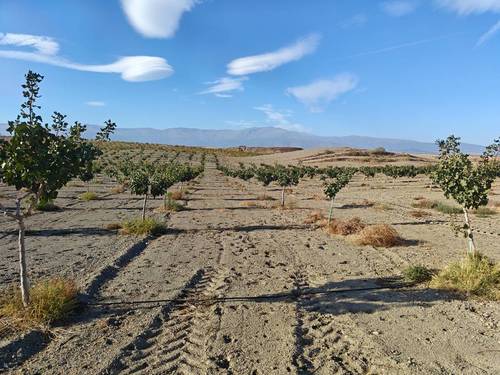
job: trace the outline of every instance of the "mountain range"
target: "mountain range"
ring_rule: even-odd
[[[236,147],[240,146],[259,147],[296,147],[307,148],[330,147],[346,147],[370,149],[378,147],[382,147],[391,152],[422,153],[437,153],[437,146],[432,142],[421,142],[410,140],[361,136],[320,136],[308,133],[287,130],[274,127],[260,127],[240,129],[226,129],[216,130],[212,129],[178,128],[157,129],[151,128],[119,128],[112,137],[113,140],[134,142],[207,147]],[[485,147],[478,145],[463,143],[462,150],[467,153],[478,154],[482,152]],[[89,125],[84,137],[93,138],[99,129],[97,125]],[[6,131],[6,124],[0,124],[0,135],[8,135]]]

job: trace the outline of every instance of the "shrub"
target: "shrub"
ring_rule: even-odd
[[[336,219],[337,218],[332,219],[330,223],[327,228],[327,230],[330,234],[339,235],[345,236],[359,233],[362,230],[367,226],[362,222],[360,218],[355,217],[346,220]]]
[[[67,317],[77,306],[77,300],[78,288],[73,280],[58,277],[40,281],[30,288],[30,303],[28,307],[23,306],[20,289],[16,287],[12,287],[0,300],[0,318],[8,320],[9,326],[19,329],[24,329],[50,325]]]
[[[82,194],[79,197],[80,200],[85,201],[97,200],[98,199],[98,195],[96,193],[92,192],[86,192]]]
[[[146,235],[153,235],[155,236],[165,234],[167,229],[165,225],[159,222],[152,218],[147,218],[143,220],[141,219],[136,219],[124,222],[120,231],[121,234]]]
[[[413,283],[421,283],[426,282],[431,280],[433,275],[433,271],[426,267],[421,265],[414,265],[410,266],[403,271],[403,276],[405,281]]]
[[[359,245],[369,245],[377,247],[390,247],[395,246],[401,244],[402,240],[397,231],[392,227],[386,224],[380,224],[378,225],[374,225],[368,226],[361,230],[358,235],[355,239],[355,243]]]
[[[468,256],[459,262],[453,263],[448,266],[433,278],[430,285],[435,288],[450,290],[488,299],[500,300],[500,266],[494,264],[486,257],[480,254],[473,255],[469,254]]]

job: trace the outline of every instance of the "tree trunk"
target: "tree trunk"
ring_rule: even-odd
[[[330,225],[333,211],[333,204],[334,200],[332,197],[330,204],[329,214],[328,219],[328,226]]]
[[[285,187],[282,188],[281,197],[281,206],[284,207],[285,203]]]
[[[466,226],[466,235],[468,247],[468,254],[475,256],[476,254],[476,248],[471,227],[467,208],[463,208],[464,215],[464,219]]]
[[[30,299],[29,292],[29,283],[27,273],[26,261],[25,246],[25,229],[24,222],[23,218],[21,214],[21,203],[20,199],[16,199],[16,213],[19,230],[18,244],[19,248],[19,255],[20,277],[20,285],[22,301],[24,307],[28,307]]]
[[[146,209],[148,197],[148,194],[146,194],[144,198],[143,204],[142,219],[144,221],[146,217]]]

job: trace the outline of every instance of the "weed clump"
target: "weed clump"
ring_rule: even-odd
[[[105,229],[108,230],[119,230],[123,227],[121,223],[110,223],[106,225],[105,224]]]
[[[413,265],[406,268],[403,272],[403,276],[405,281],[413,283],[420,283],[427,282],[431,280],[433,275],[433,271],[425,266],[419,265]]]
[[[356,217],[345,220],[337,219],[333,219],[327,229],[330,234],[346,236],[356,234],[363,230],[366,226],[359,217]]]
[[[169,199],[176,200],[183,200],[185,197],[185,195],[183,191],[176,191],[172,192],[168,192],[167,195],[171,198]]]
[[[420,197],[417,197],[420,199],[416,199],[415,197],[416,203],[415,201],[412,205],[413,208],[426,209],[432,209],[436,208],[437,204],[437,202],[433,201]]]
[[[380,224],[376,225],[371,225],[366,227],[359,232],[354,241],[357,245],[370,245],[376,247],[391,247],[396,246],[402,243],[402,239],[394,228],[386,224]]]
[[[260,201],[272,201],[276,200],[276,199],[266,194],[260,194],[262,195],[258,195],[256,199]]]
[[[60,209],[61,208],[52,202],[54,201],[49,200],[47,201],[42,201],[37,204],[36,207],[35,207],[37,211],[48,212],[59,211]]]
[[[409,212],[409,215],[415,218],[419,218],[428,217],[429,215],[429,213],[425,211],[421,210],[413,210]]]
[[[487,217],[498,214],[497,213],[497,211],[488,207],[480,207],[477,209],[472,211],[472,213],[479,217]]]
[[[73,280],[57,277],[40,281],[30,288],[30,303],[26,309],[23,305],[19,288],[13,287],[4,294],[0,299],[0,320],[6,323],[5,326],[14,329],[45,328],[51,324],[62,320],[67,317],[76,308],[78,303],[77,299],[78,289],[75,282]]]
[[[439,212],[443,213],[444,214],[461,214],[463,211],[460,207],[448,205],[444,203],[440,202],[438,202],[433,208]]]
[[[96,200],[99,198],[97,194],[93,192],[85,192],[79,196],[79,199],[83,201],[89,201]]]
[[[140,235],[151,235],[156,236],[161,235],[166,233],[167,229],[164,224],[159,222],[153,218],[147,218],[143,220],[141,219],[136,219],[124,222],[120,231],[121,234]]]
[[[458,262],[452,263],[432,278],[430,286],[434,288],[449,290],[487,299],[496,300],[500,300],[500,266],[492,262],[486,257],[480,254],[470,255]]]

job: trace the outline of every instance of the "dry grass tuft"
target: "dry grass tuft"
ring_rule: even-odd
[[[421,197],[417,197],[422,199],[414,199],[417,201],[412,204],[412,207],[416,208],[425,209],[433,209],[436,207],[437,203],[428,199]]]
[[[117,185],[110,189],[111,193],[116,194],[124,193],[125,191],[125,187],[122,185]]]
[[[500,264],[495,264],[483,255],[478,254],[475,256],[469,255],[459,262],[453,263],[448,266],[432,279],[430,286],[434,288],[450,290],[486,299],[495,300],[500,300]]]
[[[253,208],[260,207],[262,206],[258,203],[254,201],[244,201],[239,204],[243,207]]]
[[[422,210],[413,210],[409,212],[409,215],[415,218],[421,218],[430,216],[431,215],[427,212]]]
[[[122,229],[122,224],[120,223],[110,223],[106,225],[105,224],[105,229],[108,230],[117,230]]]
[[[50,324],[64,319],[75,309],[78,303],[77,300],[78,289],[74,280],[57,277],[37,282],[30,290],[30,305],[25,309],[22,303],[20,291],[18,287],[12,287],[0,297],[0,320],[5,328],[9,330],[23,330],[37,328],[47,329]]]
[[[183,200],[185,197],[185,195],[183,191],[173,191],[168,193],[170,198],[174,200]]]
[[[361,230],[354,240],[355,243],[359,245],[370,245],[376,247],[391,247],[396,246],[402,243],[402,239],[398,233],[394,228],[389,225],[385,224],[379,224],[377,225],[372,225],[368,226]]]
[[[331,223],[327,228],[328,233],[335,235],[339,235],[346,236],[356,234],[363,230],[366,226],[359,217],[355,217],[346,220],[338,219],[332,219]]]
[[[96,193],[92,192],[86,192],[82,194],[78,197],[78,198],[83,201],[90,201],[99,199],[98,195]]]
[[[477,209],[472,211],[472,213],[473,213],[479,217],[487,217],[498,214],[497,213],[497,210],[487,207],[480,207]]]
[[[315,224],[319,222],[324,222],[326,219],[324,215],[319,211],[314,211],[308,215],[304,221],[304,224]]]
[[[285,201],[285,205],[283,207],[280,202],[275,203],[272,207],[275,209],[286,210],[293,210],[297,208],[298,206],[297,202],[296,201],[289,198]]]
[[[374,209],[379,210],[386,211],[390,211],[394,210],[394,208],[388,204],[382,203],[375,203],[373,206]]]
[[[257,200],[262,201],[272,201],[276,200],[276,199],[266,194],[261,194],[256,197]]]
[[[140,219],[136,219],[124,222],[120,231],[120,234],[135,235],[151,235],[156,236],[161,235],[166,233],[167,229],[164,224],[159,222],[153,218],[147,218],[144,220]]]

